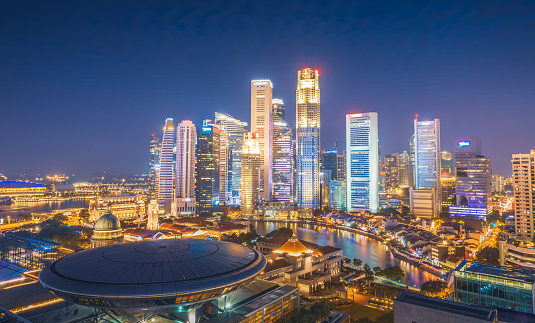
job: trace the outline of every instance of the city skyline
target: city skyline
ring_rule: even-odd
[[[18,153],[5,155],[0,164],[1,173],[81,173],[109,172],[146,173],[147,137],[161,129],[161,120],[169,117],[201,123],[216,111],[229,114],[240,120],[250,120],[250,80],[269,78],[288,108],[287,122],[294,125],[295,70],[316,66],[321,73],[324,111],[331,111],[322,118],[322,149],[331,148],[336,140],[344,147],[343,123],[346,114],[377,111],[382,125],[379,131],[382,155],[408,150],[408,140],[412,133],[411,121],[416,113],[423,119],[441,119],[441,148],[453,150],[453,137],[477,136],[486,143],[484,148],[496,174],[511,175],[510,154],[527,152],[533,145],[529,120],[533,119],[533,44],[527,41],[535,29],[529,17],[534,8],[522,5],[430,4],[422,8],[412,1],[398,14],[396,5],[340,7],[329,6],[330,17],[321,13],[321,5],[289,4],[285,7],[255,8],[249,21],[230,22],[241,13],[238,5],[220,13],[213,4],[207,8],[185,10],[192,18],[183,18],[181,4],[164,9],[152,6],[148,9],[132,6],[133,18],[118,8],[111,8],[107,16],[96,19],[93,6],[61,6],[57,4],[29,10],[17,3],[4,4],[0,28],[11,32],[2,34],[6,49],[0,56],[2,70],[0,100],[3,116],[0,120],[0,136],[4,149]],[[235,34],[249,35],[248,28],[254,25],[272,33],[248,44]],[[307,18],[322,22],[322,28],[313,28],[308,34],[295,27],[306,22]],[[214,79],[204,76],[217,65],[224,83],[217,87]],[[106,28],[117,20],[123,22],[126,28]],[[266,13],[281,13],[276,25]],[[63,22],[53,19],[58,11],[66,18]],[[215,52],[205,44],[212,42],[221,49]],[[182,49],[181,41],[192,43],[188,50]],[[196,94],[211,90],[210,97]],[[204,17],[213,12],[215,22]],[[404,25],[400,23],[400,17],[409,17]],[[278,52],[268,50],[277,43]],[[293,13],[301,7],[302,17]],[[505,13],[509,19],[496,19]],[[397,37],[389,36],[395,29]],[[39,163],[32,161],[37,154]]]

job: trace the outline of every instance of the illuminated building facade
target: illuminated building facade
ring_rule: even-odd
[[[203,126],[212,126],[219,129],[219,192],[219,196],[216,205],[226,205],[229,197],[227,194],[228,190],[229,168],[229,159],[230,151],[229,146],[228,133],[226,130],[226,125],[221,121],[207,120],[203,120]]]
[[[163,129],[163,133],[160,160],[158,202],[160,206],[164,208],[166,213],[171,213],[171,208],[174,197],[173,195],[174,189],[174,177],[175,173],[174,166],[175,131],[174,130],[173,119],[169,118],[165,120],[165,125]]]
[[[196,164],[196,212],[200,215],[211,215],[214,205],[219,205],[219,191],[220,187],[219,182],[220,178],[219,174],[220,170],[220,129],[212,125],[204,125],[197,128]]]
[[[280,202],[290,202],[294,201],[294,162],[293,158],[294,152],[293,129],[283,118],[285,114],[284,109],[283,101],[279,99],[274,99],[273,120],[273,164],[272,169],[273,191],[272,200]]]
[[[177,125],[176,156],[176,171],[175,202],[175,210],[176,215],[195,215],[195,200],[195,163],[196,141],[196,129],[194,123],[188,120],[184,120]]]
[[[93,236],[91,238],[91,248],[96,248],[115,244],[119,244],[123,242],[124,238],[121,227],[120,222],[109,210],[108,212],[100,217],[95,224]]]
[[[331,172],[330,170],[324,170],[319,172],[320,180],[320,205],[322,208],[327,206],[331,207],[330,193],[332,177]]]
[[[153,200],[149,203],[148,207],[147,216],[147,224],[146,228],[149,230],[158,230],[159,226],[159,213],[158,204],[156,200]]]
[[[347,192],[346,187],[346,180],[332,180],[331,183],[331,187],[330,192],[331,196],[330,201],[331,199],[331,208],[335,209],[339,211],[346,211],[347,202],[346,201],[346,196]]]
[[[114,215],[120,219],[135,219],[143,217],[145,214],[145,203],[139,194],[129,193],[125,193],[117,195],[113,194],[109,195],[101,195],[89,201],[89,213],[90,215],[89,220],[92,222],[97,221],[102,216],[110,211],[113,211]]]
[[[0,196],[16,197],[44,196],[47,190],[45,186],[40,183],[36,183],[20,181],[4,180],[6,181],[0,181]]]
[[[320,149],[321,145],[320,140],[320,102],[319,71],[314,69],[305,68],[298,71],[298,80],[296,94],[296,136],[297,146],[296,159],[297,203],[300,208],[317,208],[319,204],[319,173]]]
[[[242,153],[242,166],[241,195],[242,193],[241,202],[241,206],[242,216],[252,216],[254,207],[259,201],[260,168],[262,163],[262,159],[259,142],[258,134],[250,132],[245,135]]]
[[[224,124],[226,128],[228,141],[228,172],[226,190],[227,200],[228,204],[235,205],[240,205],[241,201],[241,163],[242,159],[241,155],[244,141],[244,137],[247,131],[248,123],[238,120],[227,114],[216,112],[215,115],[215,121],[220,124]]]
[[[262,160],[262,164],[260,168],[260,182],[259,186],[260,194],[260,198],[264,201],[271,201],[272,187],[272,168],[273,158],[272,154],[273,150],[273,116],[272,101],[273,85],[270,80],[253,80],[251,83],[251,131],[258,134],[259,147]]]
[[[149,167],[149,175],[150,189],[151,193],[153,192],[157,192],[156,187],[158,186],[157,179],[158,178],[157,173],[159,170],[160,157],[161,149],[161,138],[155,136],[153,133],[150,137],[150,144]]]
[[[378,116],[374,111],[369,113],[350,114],[346,115],[346,168],[347,210],[352,211],[368,210],[372,212],[377,212],[379,208],[379,158],[378,135]]]
[[[456,178],[454,177],[441,177],[441,191],[442,197],[441,201],[442,205],[442,210],[449,210],[449,206],[454,206],[456,203],[455,193],[456,191]]]
[[[497,195],[503,195],[505,191],[505,179],[503,175],[492,175],[491,183],[491,187],[492,193],[496,194]]]
[[[453,176],[454,174],[454,163],[452,153],[449,151],[441,151],[441,172],[442,176]]]
[[[529,241],[533,241],[535,234],[535,148],[528,154],[512,154],[513,179],[514,195],[515,229],[515,233],[518,240]]]
[[[399,174],[400,174],[399,168],[400,160],[400,154],[396,153],[384,156],[384,162],[383,167],[385,174],[385,189],[390,192],[400,187],[400,178]]]
[[[476,137],[457,137],[453,140],[455,144],[454,149],[456,180],[456,186],[455,190],[456,198],[456,206],[450,208],[450,214],[453,216],[459,216],[474,215],[480,219],[484,219],[488,213],[492,210],[491,189],[491,179],[492,175],[490,159],[481,155],[481,145],[480,140]]]
[[[399,187],[403,188],[407,188],[411,186],[412,181],[411,180],[412,173],[411,169],[412,169],[411,165],[410,156],[408,152],[407,151],[403,151],[398,157],[398,165],[399,183]]]
[[[420,121],[416,118],[414,121],[414,135],[413,139],[414,155],[414,185],[415,189],[435,189],[436,197],[436,212],[440,213],[441,202],[440,185],[441,158],[440,149],[440,122],[438,118],[431,121]]]

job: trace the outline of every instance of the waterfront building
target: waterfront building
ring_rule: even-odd
[[[95,248],[117,244],[123,243],[124,238],[120,222],[111,212],[109,209],[108,212],[100,217],[95,224],[93,236],[91,238],[91,248]]]
[[[228,169],[227,184],[226,186],[227,204],[234,205],[240,205],[241,201],[241,163],[242,159],[241,154],[243,146],[244,137],[247,132],[248,123],[237,119],[227,114],[215,112],[215,121],[216,123],[225,125],[228,141]]]
[[[476,305],[507,309],[521,312],[534,313],[535,280],[533,279],[535,272],[517,268],[509,267],[505,267],[468,261],[464,260],[453,272],[454,295],[455,301]]]
[[[175,153],[174,155],[175,143],[175,132],[172,118],[167,118],[163,130],[162,144],[161,147],[159,168],[158,203],[164,209],[166,213],[171,213],[171,209],[174,198],[173,191],[174,193],[174,178],[175,174],[174,163]]]
[[[446,151],[441,151],[441,172],[442,176],[453,176],[454,174],[454,164],[452,152],[444,150]]]
[[[241,185],[241,208],[242,216],[252,217],[254,207],[259,201],[260,189],[259,185],[260,181],[259,175],[261,170],[260,169],[263,161],[260,149],[258,134],[253,132],[250,132],[245,134],[244,145],[242,151],[242,168],[241,172],[242,176]]]
[[[441,192],[442,196],[441,200],[442,206],[442,210],[449,210],[449,206],[450,207],[456,204],[456,200],[455,196],[456,190],[456,178],[453,176],[448,177],[442,176],[441,179]]]
[[[272,200],[280,202],[294,202],[294,162],[293,158],[294,154],[293,128],[283,119],[279,116],[284,116],[284,107],[281,100],[277,99],[278,104],[272,104],[278,107],[273,109],[273,141],[272,164],[272,169],[273,193]]]
[[[159,171],[159,167],[161,150],[161,138],[154,136],[156,135],[151,133],[149,146],[150,150],[149,161],[149,174],[150,192],[157,192],[156,188],[158,185],[157,178],[157,172]]]
[[[440,122],[438,118],[431,121],[420,121],[416,118],[414,121],[414,135],[413,139],[414,151],[414,185],[415,189],[434,189],[436,194],[435,201],[435,217],[440,213],[441,205],[440,180],[441,165],[440,142]]]
[[[438,216],[437,204],[436,199],[436,192],[435,188],[430,188],[418,189],[410,188],[410,211],[411,215],[416,216],[420,218],[424,218],[428,219],[433,218]]]
[[[512,157],[514,200],[515,227],[516,239],[524,241],[535,241],[535,182],[535,148],[528,154],[513,154]]]
[[[196,129],[194,123],[188,120],[184,120],[177,125],[176,150],[176,166],[175,171],[176,175],[175,196],[175,208],[173,213],[177,215],[195,215],[195,200],[195,162],[196,140]],[[189,204],[190,208],[187,207]]]
[[[408,152],[407,151],[403,151],[403,153],[399,155],[398,163],[399,185],[402,188],[407,188],[412,186],[412,171],[410,156]]]
[[[488,213],[492,212],[491,181],[491,170],[490,159],[481,155],[481,145],[480,140],[476,137],[457,137],[453,140],[455,144],[454,148],[456,181],[455,195],[456,193],[456,206],[450,206],[449,211],[452,216],[459,216],[474,215],[479,219],[484,219]]]
[[[321,146],[320,139],[320,102],[319,71],[314,69],[305,68],[298,71],[298,78],[296,94],[296,139],[297,143],[296,160],[296,166],[297,204],[302,210],[311,212],[313,208],[317,208],[319,204],[319,174],[320,150]]]
[[[102,216],[110,211],[113,211],[114,215],[120,219],[137,219],[143,217],[145,214],[145,203],[140,194],[127,193],[117,195],[113,194],[107,195],[102,195],[90,200],[88,210],[90,215],[88,219],[92,222],[97,221]]]
[[[159,227],[159,215],[158,204],[156,200],[152,200],[149,204],[148,206],[147,217],[147,224],[146,228],[149,230],[157,230]]]
[[[262,162],[260,169],[259,180],[260,181],[259,188],[261,201],[271,201],[272,187],[273,141],[273,112],[272,103],[273,85],[270,80],[253,80],[251,83],[251,132],[257,133],[259,146]]]
[[[347,202],[346,201],[346,196],[347,192],[346,187],[346,180],[334,180],[330,182],[331,186],[330,192],[331,196],[330,200],[331,202],[331,208],[340,211],[346,211]]]
[[[196,188],[195,193],[196,209],[196,213],[203,216],[212,214],[214,205],[219,205],[220,189],[219,182],[220,178],[219,174],[220,170],[220,140],[221,130],[215,126],[208,124],[197,128],[196,164]]]
[[[294,202],[277,202],[273,201],[271,202],[261,202],[255,205],[255,212],[254,210],[255,217],[260,217],[272,219],[281,219],[285,220],[289,219],[292,220],[297,219],[297,209]]]
[[[384,159],[383,167],[385,174],[385,187],[386,191],[392,193],[396,191],[400,186],[400,156],[398,153],[394,153],[385,156]]]
[[[0,181],[0,197],[42,197],[48,191],[44,184],[38,183],[9,180]]]
[[[353,211],[368,210],[372,212],[377,212],[379,208],[379,170],[378,123],[377,112],[368,113],[350,114],[346,115],[346,157],[347,163],[346,167],[347,211]]]
[[[491,190],[493,194],[498,195],[503,195],[505,191],[505,179],[503,175],[492,175],[491,184]]]

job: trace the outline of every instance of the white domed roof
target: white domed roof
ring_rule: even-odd
[[[106,213],[97,220],[94,227],[95,231],[121,230],[119,229],[121,229],[120,221],[114,215],[110,213]]]

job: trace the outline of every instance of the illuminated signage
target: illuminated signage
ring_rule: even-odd
[[[459,141],[458,143],[458,147],[462,148],[464,147],[468,147],[472,144],[468,141]]]
[[[355,118],[362,117],[362,114],[351,114],[350,116],[351,118]]]
[[[203,126],[202,128],[201,126],[201,131],[204,133],[211,133],[212,131],[212,127],[207,127]]]

